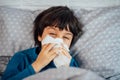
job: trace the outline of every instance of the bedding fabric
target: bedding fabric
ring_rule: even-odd
[[[89,70],[82,69],[78,68],[68,67],[59,67],[61,68],[53,69],[49,69],[46,71],[33,75],[24,79],[25,80],[105,80],[103,78],[97,75]]]
[[[11,8],[4,7],[0,7],[0,56],[9,56],[7,55],[11,56],[15,54],[14,53],[19,51],[20,50],[26,49],[31,47],[35,44],[34,43],[32,35],[33,24],[34,16],[31,11],[27,10],[23,10]]]
[[[89,13],[82,15],[82,21],[84,24],[84,29],[83,27],[84,32],[85,33],[81,36],[73,47],[72,50],[74,54],[73,54],[78,61],[82,61],[81,67],[87,69],[91,70],[97,73],[105,78],[109,80],[120,80],[120,6],[116,6],[118,7],[105,8],[97,9],[93,11],[89,11],[87,12]],[[83,14],[78,11],[77,14],[79,16],[78,14]]]
[[[13,56],[15,52],[19,52],[17,51],[22,50],[29,48],[33,46],[34,42],[32,38],[32,31],[34,16],[31,11],[27,10],[23,10],[11,8],[5,7],[0,7],[0,76],[2,76],[2,74],[4,71],[9,60],[10,60],[11,56]]]

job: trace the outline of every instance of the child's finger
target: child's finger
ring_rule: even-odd
[[[50,58],[52,60],[59,55],[55,53],[51,55]]]
[[[50,43],[48,44],[46,44],[45,47],[44,45],[42,50],[46,52],[44,53],[48,53],[56,44]]]
[[[71,57],[70,53],[63,48],[61,48],[61,53],[68,57],[68,58],[72,58]]]
[[[49,55],[53,55],[54,54],[58,55],[57,52],[59,49],[57,48],[53,48],[55,49],[52,49],[49,51]]]

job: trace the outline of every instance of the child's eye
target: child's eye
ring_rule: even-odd
[[[56,35],[56,33],[48,33],[51,35]]]
[[[50,36],[55,37],[56,37],[56,33],[49,33]]]
[[[62,37],[65,39],[69,40],[69,37]]]

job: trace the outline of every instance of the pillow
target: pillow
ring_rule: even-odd
[[[75,60],[76,58],[79,62],[79,65],[83,68],[92,70],[92,71],[96,72],[100,75],[107,79],[111,80],[115,80],[120,79],[120,6],[115,6],[117,7],[99,8],[94,10],[86,11],[86,14],[81,14],[80,11],[77,11],[77,15],[81,16],[82,21],[84,25],[83,29],[84,33],[78,40],[75,44],[71,49],[73,53],[72,55],[75,56]],[[82,65],[81,63],[82,61]]]
[[[34,45],[33,37],[32,32],[33,25],[34,15],[31,11],[27,10],[23,10],[11,8],[5,7],[0,7],[0,75],[2,75],[11,56],[15,54],[14,53],[20,50],[22,50],[33,47]]]
[[[31,11],[27,10],[23,10],[11,8],[5,7],[0,7],[0,56],[9,56],[7,55],[11,56],[16,52],[20,50],[21,50],[33,47],[34,46],[34,42],[32,33],[33,25],[34,15]]]
[[[1,77],[3,73],[6,67],[6,66],[8,63],[11,57],[12,56],[0,56],[0,75]]]

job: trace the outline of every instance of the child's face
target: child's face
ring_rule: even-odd
[[[41,41],[48,35],[54,38],[59,38],[63,39],[64,42],[69,48],[73,37],[73,35],[69,30],[68,28],[68,31],[64,29],[62,30],[61,30],[57,27],[53,27],[47,26],[44,30],[42,36],[38,36],[38,40]]]

